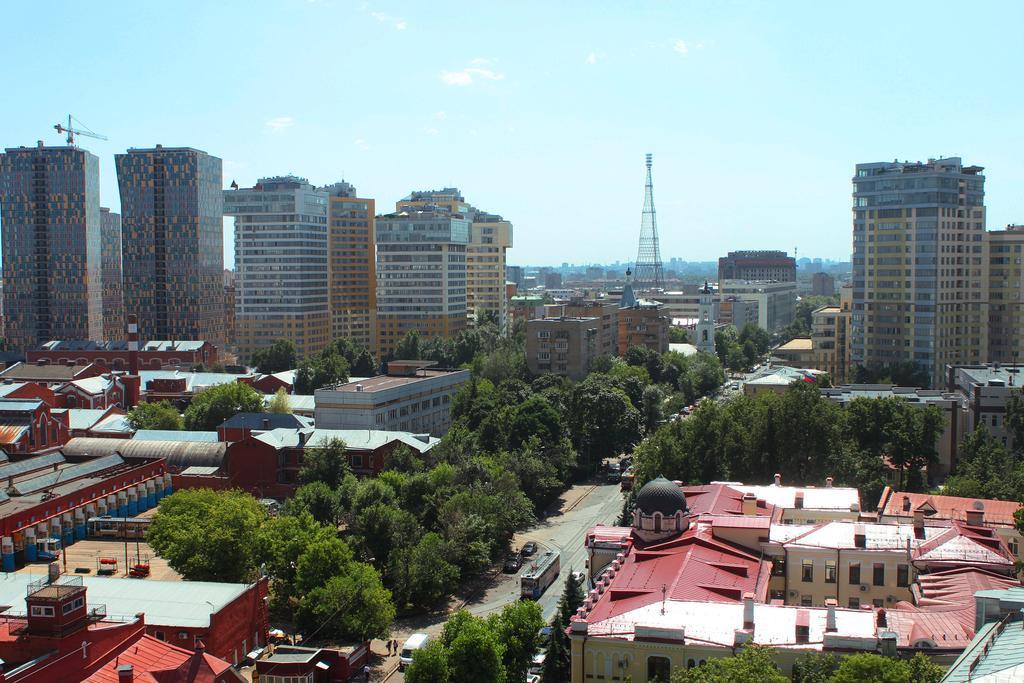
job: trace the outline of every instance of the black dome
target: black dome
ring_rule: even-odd
[[[672,516],[680,511],[687,512],[687,506],[686,499],[680,487],[662,476],[650,481],[641,488],[636,499],[636,506],[643,514],[648,515],[658,512],[666,516]]]

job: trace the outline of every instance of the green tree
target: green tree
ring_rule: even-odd
[[[157,402],[144,402],[138,404],[127,413],[126,420],[134,430],[182,430],[184,426],[184,421],[178,410],[169,402],[164,400]]]
[[[829,680],[829,683],[911,683],[910,670],[906,662],[900,660],[869,653],[860,653],[844,657],[839,667]]]
[[[185,412],[184,419],[186,429],[196,431],[213,431],[231,417],[239,413],[258,413],[263,411],[263,397],[249,385],[239,382],[232,382],[212,386],[196,394]]]
[[[383,586],[379,574],[372,566],[359,562],[351,562],[343,573],[332,577],[322,586],[312,590],[302,598],[298,616],[298,625],[306,640],[321,639],[354,640],[382,639],[388,637],[390,625],[394,618],[395,611],[390,592]]]
[[[755,645],[746,645],[734,656],[709,659],[704,665],[689,669],[677,668],[671,675],[671,683],[750,683],[755,680],[761,683],[789,683],[790,679],[782,674],[774,662],[769,649]]]
[[[842,660],[840,656],[834,654],[815,651],[811,651],[794,663],[792,678],[793,683],[827,683],[839,668]]]
[[[448,662],[451,683],[504,683],[506,679],[506,670],[503,662],[505,646],[485,620],[473,616],[464,610],[460,610],[446,623],[442,635],[442,639],[448,654]]]
[[[448,662],[448,653],[441,640],[436,640],[429,643],[424,647],[414,652],[411,663],[404,672],[404,680],[408,683],[447,683],[451,680]]]
[[[299,482],[305,484],[315,482],[322,482],[332,489],[337,489],[350,471],[344,442],[338,438],[332,438],[320,446],[306,448],[302,457],[302,466],[299,473]]]
[[[342,510],[340,496],[337,490],[324,481],[316,480],[301,486],[297,489],[292,497],[285,502],[285,513],[292,515],[308,512],[318,523],[336,528],[341,520]]]
[[[289,414],[293,413],[289,397],[283,386],[279,387],[274,396],[268,404],[266,409],[268,413]]]
[[[429,531],[412,547],[399,546],[391,552],[389,560],[389,570],[388,574],[392,581],[396,604],[400,606],[411,605],[415,608],[428,608],[433,606],[456,589],[458,584],[459,572],[457,567],[446,559],[449,554],[447,545],[439,534]]]
[[[546,656],[542,674],[542,678],[545,683],[562,683],[570,678],[570,645],[566,631],[572,618],[583,603],[584,597],[582,585],[572,579],[572,569],[570,568],[563,585],[563,591],[559,601],[559,606],[550,624],[551,627],[546,649]]]
[[[905,660],[908,670],[911,683],[940,683],[945,676],[946,670],[942,667],[936,664],[927,656],[923,652],[918,652],[909,660]]]
[[[653,433],[664,418],[663,407],[665,398],[664,393],[661,388],[655,385],[646,386],[642,394],[641,405],[641,414],[646,433]]]
[[[270,518],[263,524],[259,534],[259,558],[268,575],[274,580],[272,584],[272,601],[275,609],[287,609],[291,614],[297,606],[298,592],[296,585],[296,574],[299,558],[310,548],[336,539],[336,532],[319,524],[307,511],[298,511],[290,515],[286,505],[286,513]]]
[[[488,620],[491,629],[504,648],[502,660],[508,681],[524,681],[533,656],[541,642],[538,634],[544,623],[540,605],[533,601],[528,600],[510,603],[503,608],[500,614],[490,616]]]
[[[1024,394],[1021,389],[1013,390],[1007,401],[1006,410],[1006,419],[1005,424],[1007,429],[1012,436],[1012,447],[1018,455],[1024,454]]]
[[[354,555],[347,543],[336,537],[318,539],[302,551],[295,563],[295,589],[298,594],[305,595],[326,585],[333,577],[345,574],[352,567]]]
[[[399,342],[392,355],[392,359],[405,360],[418,360],[422,358],[420,347],[420,336],[417,330],[410,330]]]
[[[641,415],[625,393],[606,377],[591,375],[586,380],[575,386],[569,399],[570,429],[572,433],[574,445],[582,457],[584,469],[595,470],[603,458],[630,450],[640,439],[642,434]]]
[[[681,327],[672,326],[669,330],[669,339],[670,343],[689,343],[688,331]]]
[[[146,539],[156,553],[167,560],[169,565],[187,580],[237,583],[251,580],[257,568],[259,530],[267,515],[257,500],[247,493],[236,490],[219,492],[208,489],[187,489],[179,491],[160,501],[157,512],[148,530]]]
[[[321,356],[338,355],[345,359],[348,364],[352,375],[360,377],[369,377],[377,374],[377,363],[372,354],[359,343],[347,338],[339,338],[321,352]]]
[[[286,339],[278,339],[268,346],[256,350],[251,356],[250,364],[266,375],[293,369],[296,365],[297,355],[296,345],[290,340]]]
[[[294,390],[296,394],[308,395],[323,387],[346,382],[349,376],[349,365],[345,358],[336,354],[328,354],[302,361],[295,372]]]
[[[956,473],[948,478],[943,488],[943,494],[962,497],[1010,500],[1024,500],[1024,472],[1014,456],[983,426],[979,425],[974,431],[966,436],[959,446]]]

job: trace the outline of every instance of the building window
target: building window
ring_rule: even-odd
[[[177,635],[178,639],[181,640],[187,640],[189,634],[185,631],[179,631]]]
[[[166,641],[166,635],[164,631],[155,631],[155,636],[158,640],[162,641]]]
[[[667,657],[659,656],[650,656],[647,660],[647,681],[663,683],[669,683],[671,675],[671,662]]]
[[[849,566],[849,582],[851,585],[860,584],[861,580],[861,568],[860,563],[851,563]]]
[[[908,587],[910,584],[910,566],[905,564],[900,564],[897,568],[897,585],[900,587]]]
[[[860,599],[857,597],[851,597],[848,601],[848,607],[852,609],[860,609]]]
[[[808,595],[801,595],[801,606],[808,607],[812,606],[813,602],[812,596]]]
[[[874,586],[885,586],[885,567],[884,563],[873,563],[873,577],[872,581]]]
[[[796,640],[797,643],[807,643],[809,640],[809,626],[805,625],[797,625],[795,630]]]
[[[55,613],[53,606],[37,606],[35,605],[31,607],[31,616],[36,617],[53,617]]]
[[[825,583],[836,583],[837,579],[837,568],[835,560],[826,560],[825,565]]]
[[[363,458],[361,454],[353,454],[350,456],[351,460],[351,467],[356,468],[361,468],[363,465]]]
[[[802,561],[802,567],[801,578],[802,582],[813,582],[813,560],[806,559]]]
[[[883,607],[884,603],[883,599],[877,598],[872,600],[873,607],[878,608],[879,608]]]

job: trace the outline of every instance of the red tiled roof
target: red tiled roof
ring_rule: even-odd
[[[148,635],[144,635],[84,681],[91,683],[117,683],[117,669],[118,665],[131,664],[134,669],[134,680],[149,683],[212,683],[228,680],[237,680],[229,675],[225,675],[231,667],[228,663],[201,651],[193,652],[172,645]]]
[[[966,521],[966,512],[975,508],[974,504],[980,501],[983,505],[984,521],[985,525],[1012,527],[1014,523],[1014,512],[1022,506],[1020,502],[989,499],[982,499],[895,491],[886,486],[883,492],[879,507],[883,515],[894,517],[912,517],[915,510],[929,503],[937,512],[925,516],[930,519],[938,519]],[[904,511],[904,498],[909,499],[909,510]]]
[[[974,592],[991,589],[1003,589],[1021,585],[1018,580],[971,567],[965,567],[919,576],[914,589],[916,605],[902,601],[886,613],[887,629],[898,633],[898,647],[912,647],[919,640],[932,641],[938,649],[963,650],[974,636],[975,614]]]
[[[676,538],[630,551],[608,587],[586,617],[589,623],[601,621],[662,600],[687,601],[739,602],[745,592],[753,592],[761,602],[766,597],[770,562],[761,560],[759,556],[729,543],[713,538],[710,528],[692,528]]]
[[[1009,551],[1003,540],[990,528],[969,526],[955,520],[949,530],[925,541],[912,550],[912,558],[914,562],[946,562],[975,565],[1013,566],[1016,558]]]
[[[686,498],[688,507],[693,515],[711,514],[716,515],[742,515],[742,505],[743,493],[725,484],[710,484],[695,486],[682,486],[681,488]],[[756,516],[771,516],[775,507],[758,498],[756,510]]]

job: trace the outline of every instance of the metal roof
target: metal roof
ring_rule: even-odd
[[[0,399],[0,413],[13,412],[32,412],[39,408],[42,404],[42,400],[34,399],[23,400],[13,399]]]
[[[181,441],[150,441],[131,439],[79,437],[70,440],[61,450],[68,456],[90,456],[95,457],[119,453],[126,458],[165,458],[169,467],[181,469],[194,465],[220,467],[223,463],[226,446],[223,442],[214,443]]]
[[[107,456],[77,464],[29,479],[17,483],[9,488],[9,492],[17,496],[22,496],[41,491],[58,485],[121,466],[124,462],[120,455],[113,454]]]
[[[214,475],[220,472],[220,468],[207,466],[191,466],[184,469],[180,474],[183,476],[205,476]]]
[[[146,624],[202,628],[210,626],[210,615],[219,611],[250,588],[247,584],[192,581],[163,581],[152,579],[145,580],[83,576],[83,583],[88,591],[89,604],[105,604],[109,616],[128,616],[145,612]],[[27,584],[46,574],[10,573],[0,584],[0,605],[23,605]]]
[[[302,428],[311,426],[313,420],[288,413],[237,413],[221,424],[219,428],[234,429],[245,428],[255,430],[266,430],[280,428]]]
[[[187,431],[165,430],[139,430],[133,435],[132,440],[145,441],[185,441],[190,442],[213,443],[219,442],[218,432],[214,431]]]
[[[64,463],[66,458],[59,452],[48,454],[8,463],[0,467],[0,479],[5,479],[22,474],[51,467]]]
[[[71,366],[63,365],[40,365],[24,363],[18,363],[0,372],[0,378],[20,379],[50,381],[69,381],[93,364]]]
[[[108,413],[107,409],[95,409],[71,408],[66,410],[68,417],[70,429],[77,430],[85,430],[90,428]],[[58,414],[59,409],[51,411]]]
[[[368,450],[375,450],[397,440],[411,447],[422,454],[438,443],[440,439],[423,435],[428,441],[423,441],[419,436],[407,432],[376,430],[343,430],[313,429],[311,430],[302,430],[306,435],[305,445],[310,448],[323,446],[333,439],[341,439],[349,449]],[[294,448],[299,446],[299,430],[295,429],[280,428],[264,432],[254,438],[277,448]]]

